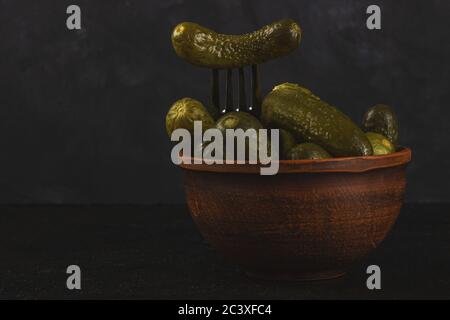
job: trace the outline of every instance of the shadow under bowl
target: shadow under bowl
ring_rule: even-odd
[[[191,214],[202,235],[216,250],[230,260],[238,264],[251,276],[267,279],[300,280],[313,280],[334,278],[344,274],[355,262],[363,258],[376,248],[386,236],[396,220],[401,208],[406,181],[406,168],[411,159],[411,149],[401,147],[398,152],[383,156],[350,157],[315,160],[280,160],[278,174],[271,176],[261,176],[259,165],[241,164],[226,165],[180,164],[183,169],[187,202]]]

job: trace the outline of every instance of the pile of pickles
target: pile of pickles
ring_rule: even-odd
[[[215,127],[224,133],[228,129],[253,129],[257,132],[261,129],[279,129],[279,158],[283,160],[304,160],[362,156],[380,156],[394,153],[398,147],[398,123],[396,114],[390,106],[383,104],[378,104],[368,109],[359,125],[354,122],[336,107],[322,100],[308,89],[293,83],[283,83],[275,86],[262,100],[260,112],[256,116],[243,111],[231,111],[216,117],[199,100],[184,97],[173,104],[166,115],[166,127],[169,137],[177,129],[185,129],[194,135],[194,123],[199,120],[204,131]],[[171,37],[175,51],[180,57],[194,65],[209,68],[240,68],[245,64],[261,63],[288,53],[299,46],[301,35],[301,29],[294,21],[287,19],[272,24],[252,33],[239,36],[231,36],[219,34],[193,23],[183,23],[176,26]]]
[[[390,107],[382,104],[378,104],[368,110],[365,114],[360,129],[355,124],[353,129],[355,136],[350,142],[338,138],[335,142],[330,131],[324,131],[323,128],[313,129],[318,126],[308,120],[297,122],[286,122],[286,126],[278,126],[279,131],[280,147],[279,158],[283,160],[322,159],[335,157],[381,155],[386,155],[396,151],[398,132],[398,127],[396,115]],[[259,119],[246,112],[228,112],[215,121],[201,102],[190,98],[183,98],[173,104],[166,116],[166,127],[169,137],[173,131],[180,128],[186,129],[194,135],[194,121],[201,121],[203,130],[216,128],[223,132],[227,129],[252,129],[273,128],[273,126],[263,125]],[[343,129],[337,125],[332,129],[337,136]]]

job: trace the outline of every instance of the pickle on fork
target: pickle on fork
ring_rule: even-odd
[[[190,22],[184,22],[177,25],[174,29],[172,35],[172,43],[177,55],[190,63],[198,66],[217,69],[224,68],[237,68],[250,65],[260,64],[289,53],[298,47],[301,39],[301,30],[298,24],[290,19],[285,19],[265,26],[254,32],[241,35],[227,35],[217,33],[198,24]]]

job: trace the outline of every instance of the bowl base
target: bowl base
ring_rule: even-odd
[[[248,277],[258,279],[264,280],[279,281],[312,281],[329,280],[337,278],[344,276],[347,272],[339,271],[322,272],[308,273],[300,273],[296,274],[288,273],[275,273],[255,272],[245,271],[245,273]]]

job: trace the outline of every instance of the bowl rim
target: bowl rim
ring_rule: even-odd
[[[379,169],[407,165],[411,160],[411,149],[406,147],[399,147],[399,150],[392,154],[375,156],[362,156],[334,158],[311,160],[279,160],[279,170],[277,174],[298,173],[342,172],[350,172],[359,173]],[[232,173],[255,174],[260,174],[260,168],[265,166],[258,164],[204,164],[206,163],[197,164],[193,163],[194,157],[181,156],[182,163],[177,165],[186,170],[194,171],[220,173]],[[192,163],[185,163],[189,160]]]

